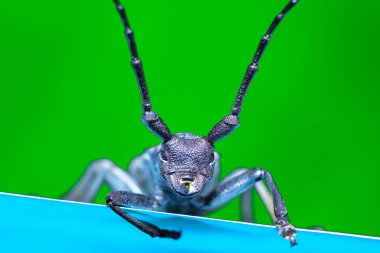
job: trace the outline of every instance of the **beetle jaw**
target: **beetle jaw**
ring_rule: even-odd
[[[165,175],[165,177],[171,187],[174,191],[176,193],[181,196],[186,197],[194,196],[195,195],[199,193],[203,190],[205,184],[207,183],[208,179],[207,177],[201,174],[175,173],[170,173],[172,174]]]

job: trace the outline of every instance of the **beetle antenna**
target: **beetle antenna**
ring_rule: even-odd
[[[216,141],[225,137],[234,131],[238,127],[239,123],[238,117],[241,111],[241,107],[243,99],[250,84],[255,75],[258,71],[258,64],[266,47],[270,40],[271,35],[281,21],[285,15],[299,0],[291,0],[279,14],[275,17],[270,26],[265,34],[262,38],[255,53],[252,61],[249,65],[244,76],[243,80],[236,98],[230,115],[228,115],[216,125],[213,128],[208,134],[207,139],[212,143],[216,142]]]
[[[133,32],[129,24],[125,9],[119,0],[113,0],[116,6],[116,8],[122,20],[124,27],[124,31],[129,47],[132,59],[131,64],[137,78],[138,83],[142,99],[143,115],[142,119],[144,123],[150,130],[161,138],[165,141],[169,140],[171,138],[171,134],[169,129],[162,119],[158,116],[157,112],[151,111],[151,103],[147,86],[141,60],[138,55],[137,48]]]

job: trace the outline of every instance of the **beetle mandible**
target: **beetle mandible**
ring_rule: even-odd
[[[279,229],[281,236],[290,240],[291,245],[295,245],[295,227],[289,223],[283,199],[271,175],[268,171],[259,168],[251,169],[237,169],[218,183],[218,176],[220,168],[219,161],[219,155],[214,150],[215,142],[225,137],[234,131],[239,125],[239,117],[243,99],[250,84],[258,70],[258,64],[273,32],[286,14],[299,1],[291,0],[280,13],[276,16],[260,42],[252,60],[247,69],[230,114],[217,123],[206,136],[200,136],[190,133],[182,133],[172,134],[167,126],[157,113],[152,110],[146,82],[141,61],[138,54],[133,32],[129,24],[125,10],[119,0],[113,0],[123,24],[132,59],[132,67],[136,75],[142,98],[143,115],[142,120],[149,130],[161,138],[163,142],[159,145],[149,149],[133,160],[126,171],[115,165],[111,160],[105,159],[97,160],[90,164],[83,176],[64,198],[70,200],[91,202],[104,182],[113,190],[107,197],[106,201],[108,206],[119,215],[139,229],[153,237],[160,237],[176,239],[180,237],[180,232],[161,229],[154,225],[140,220],[132,216],[122,207],[126,207],[194,215],[204,215],[223,206],[239,195],[249,192],[252,187],[256,187]],[[268,192],[262,180],[266,180],[270,193]]]

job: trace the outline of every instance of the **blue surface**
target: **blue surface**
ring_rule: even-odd
[[[108,208],[104,206],[77,203],[13,195],[0,193],[0,252],[133,252],[273,252],[353,252],[357,253],[374,252],[380,252],[380,238],[373,238],[302,230],[298,231],[297,240],[300,244],[290,249],[289,242],[282,239],[274,227],[215,220],[195,217],[131,210],[131,214],[167,229],[180,229],[184,232],[179,240],[152,238],[139,231],[114,213]]]

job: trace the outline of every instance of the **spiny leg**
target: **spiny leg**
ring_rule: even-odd
[[[275,183],[270,173],[262,169],[256,168],[257,169],[247,170],[240,169],[238,172],[231,175],[224,179],[212,194],[207,198],[201,212],[206,213],[215,210],[224,205],[239,195],[249,190],[253,187],[255,183],[261,180],[265,180],[273,197],[274,206],[275,224],[279,226],[280,234],[286,239],[290,239],[290,241],[292,246],[296,244],[295,237],[296,232],[294,227],[288,222],[287,213],[284,202],[276,184]]]
[[[159,204],[153,199],[144,195],[121,191],[116,192],[112,192],[108,195],[106,200],[109,207],[115,212],[127,221],[142,231],[148,234],[153,237],[169,238],[176,239],[180,238],[181,232],[176,231],[163,230],[152,224],[138,219],[130,215],[126,210],[120,207],[126,207],[143,209],[150,210],[159,210]]]
[[[128,172],[117,166],[110,160],[106,159],[100,159],[91,163],[86,170],[83,175],[80,179],[70,191],[64,196],[62,198],[67,200],[83,202],[92,202],[99,190],[103,184],[107,184],[113,191],[120,190],[126,190],[135,193],[143,193],[139,186],[135,181],[129,174]]]
[[[286,239],[290,239],[291,244],[292,246],[296,245],[295,236],[296,234],[295,227],[288,222],[287,216],[288,214],[282,197],[277,186],[274,181],[271,175],[268,171],[262,170],[261,171],[261,179],[265,179],[266,182],[271,193],[273,197],[274,209],[274,214],[276,218],[276,223],[274,223],[280,227],[280,234]]]

